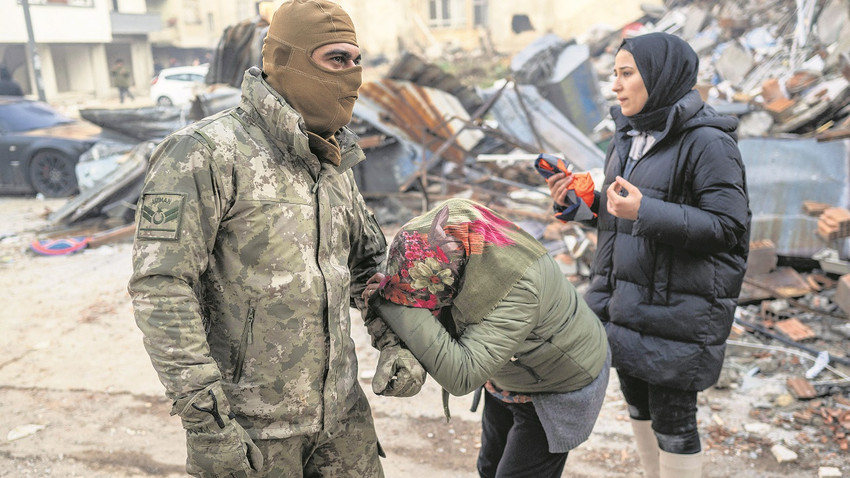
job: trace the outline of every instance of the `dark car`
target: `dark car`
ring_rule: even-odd
[[[65,197],[78,192],[78,186],[75,167],[81,154],[90,148],[104,136],[101,128],[85,121],[74,120],[59,113],[46,103],[19,97],[0,97],[0,193],[30,194],[40,193],[47,197]]]

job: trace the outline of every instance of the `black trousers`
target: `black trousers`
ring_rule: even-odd
[[[128,87],[118,87],[119,93],[120,103],[123,103],[126,96],[129,96],[131,100],[135,99],[131,92],[130,92]]]
[[[618,371],[621,390],[628,405],[630,418],[637,420],[651,420],[653,429],[658,439],[659,447],[666,452],[680,454],[689,454],[698,453],[701,449],[700,440],[697,427],[697,392],[682,390],[651,384]]]
[[[548,441],[541,423],[532,403],[507,403],[494,398],[484,390],[484,406],[482,414],[482,437],[477,466],[479,475],[484,478],[521,478],[525,477],[544,478],[559,478],[562,474],[568,453],[553,454],[548,451]]]

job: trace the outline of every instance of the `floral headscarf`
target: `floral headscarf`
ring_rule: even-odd
[[[458,326],[479,322],[507,293],[534,260],[546,252],[542,245],[518,226],[482,205],[463,199],[452,199],[405,224],[395,237],[389,249],[386,276],[380,286],[382,295],[391,302],[411,307],[426,308],[437,312],[444,307],[452,306],[452,315]]]
[[[419,232],[402,230],[398,233],[389,250],[387,277],[382,284],[385,298],[397,304],[434,310],[451,304],[458,287],[460,271],[465,263],[465,257],[459,256],[451,261],[442,248],[433,244],[434,240]]]

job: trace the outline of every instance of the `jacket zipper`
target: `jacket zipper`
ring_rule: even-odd
[[[524,364],[522,364],[516,356],[512,356],[510,360],[511,363],[523,369],[529,373],[535,379],[536,383],[542,382],[542,378],[530,367]]]
[[[245,357],[248,345],[253,343],[253,326],[255,311],[254,307],[250,307],[248,313],[241,337],[240,344],[233,381],[234,383],[238,383],[240,381],[243,369]]]
[[[316,222],[318,242],[316,246],[316,261],[318,265],[324,281],[325,273],[321,266],[320,254],[321,255],[323,231],[321,213],[321,199],[318,191],[324,176],[321,169],[311,190],[316,206]],[[330,352],[330,341],[331,339],[329,315],[330,317],[330,303],[324,307],[322,321],[325,338],[324,343],[324,351],[325,357],[321,383],[322,388],[321,393],[325,398],[325,386],[330,370],[330,363],[331,359]],[[322,408],[322,419],[323,425],[327,417],[327,409],[325,401],[323,399]],[[327,290],[325,296],[327,299]]]

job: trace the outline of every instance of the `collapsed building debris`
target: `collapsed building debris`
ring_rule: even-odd
[[[850,30],[842,27],[848,18],[849,0],[726,2],[666,2],[666,8],[652,10],[640,24],[629,26],[629,32],[666,31],[686,38],[701,57],[700,92],[718,111],[740,117],[739,145],[746,168],[752,215],[751,252],[724,375],[718,386],[749,390],[767,382],[771,404],[751,410],[752,419],[798,431],[794,441],[772,439],[753,430],[732,430],[720,423],[710,424],[707,448],[734,445],[738,451],[757,453],[770,448],[778,460],[791,460],[788,448],[809,446],[818,453],[847,453],[850,376],[850,260],[850,215],[847,211],[850,180]],[[385,78],[364,84],[349,127],[357,133],[368,159],[355,168],[357,183],[384,225],[390,228],[444,198],[464,195],[508,215],[541,240],[579,290],[586,285],[596,246],[595,230],[554,221],[548,189],[531,164],[539,152],[560,155],[577,169],[591,172],[597,184],[612,126],[606,118],[612,55],[624,32],[620,30],[587,45],[546,35],[513,58],[509,74],[487,88],[472,87],[413,55],[404,55]],[[49,216],[55,228],[74,227],[93,217],[130,218],[155,138],[130,153],[118,152],[115,170],[100,174],[91,187]],[[197,119],[238,104],[240,93],[232,75],[220,71],[213,87],[197,98],[188,116]],[[257,23],[246,23],[240,36],[234,31],[220,49],[252,44]],[[177,128],[168,123],[161,132]]]
[[[757,136],[776,136],[788,133],[817,135],[825,140],[847,136],[848,96],[850,92],[850,73],[848,59],[850,51],[850,33],[843,27],[850,18],[847,0],[753,1],[743,3],[725,0],[720,2],[665,2],[667,8],[654,19],[634,28],[631,33],[662,31],[678,35],[690,43],[701,57],[698,88],[705,99],[722,110],[735,105],[746,106],[738,110],[743,120],[761,124]],[[598,71],[608,73],[613,62],[612,49],[616,48],[619,38],[603,38],[605,52],[597,60]]]

